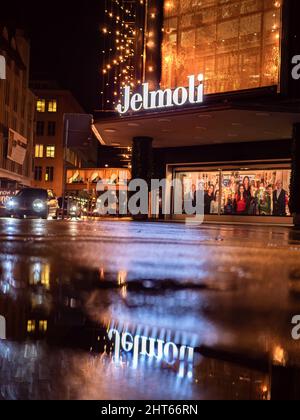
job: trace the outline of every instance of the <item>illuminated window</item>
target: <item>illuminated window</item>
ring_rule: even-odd
[[[46,103],[45,99],[38,99],[37,102],[37,107],[36,105],[37,112],[41,113],[45,113],[46,109]]]
[[[49,158],[55,158],[55,146],[47,146],[46,149],[46,157]]]
[[[39,323],[39,331],[42,332],[47,332],[48,326],[48,322],[44,320],[40,320]]]
[[[183,208],[188,210],[188,205],[195,207],[196,203],[197,191],[203,191],[204,195],[204,213],[212,215],[241,216],[271,216],[280,217],[291,216],[289,206],[291,169],[252,168],[254,169],[232,170],[204,171],[188,171],[184,172],[180,171],[176,172],[176,177],[180,182],[173,195],[180,198],[183,192],[182,200],[184,205]]]
[[[54,178],[54,168],[52,167],[48,167],[46,168],[45,181],[48,182],[52,182]]]
[[[37,144],[35,147],[35,158],[43,158],[44,154],[44,146],[40,144]]]
[[[27,325],[27,332],[30,333],[35,332],[36,324],[34,320],[28,320]]]
[[[187,86],[187,76],[195,74],[203,73],[205,82],[205,93],[211,93],[226,92],[274,85],[278,85],[279,81],[280,48],[281,36],[281,7],[282,1],[264,0],[238,0],[232,1],[204,0],[200,1],[190,0],[170,0],[165,2],[164,35],[162,50],[162,86],[167,87]]]
[[[56,113],[57,111],[57,100],[50,100],[48,103],[48,112],[51,113]]]

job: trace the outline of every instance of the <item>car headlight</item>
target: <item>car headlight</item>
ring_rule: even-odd
[[[17,201],[13,199],[11,199],[7,202],[6,207],[6,208],[11,210],[17,207],[18,205]]]
[[[38,212],[40,212],[44,210],[46,206],[44,201],[43,203],[43,201],[38,199],[33,202],[33,209]]]

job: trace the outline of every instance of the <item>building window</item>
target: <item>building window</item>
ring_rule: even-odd
[[[185,211],[189,208],[187,204],[192,204],[195,208],[196,200],[196,192],[203,191],[204,197],[204,213],[213,215],[244,216],[272,216],[277,217],[292,216],[289,209],[290,183],[291,171],[288,169],[258,169],[257,168],[244,170],[232,170],[177,172],[176,177],[180,182],[174,193],[178,199],[183,194],[183,202]]]
[[[39,331],[42,332],[47,332],[48,324],[49,323],[45,320],[40,320],[39,323]]]
[[[44,136],[44,125],[45,125],[43,121],[37,121],[36,131],[36,135],[39,136]]]
[[[207,94],[278,85],[279,81],[280,50],[281,38],[281,9],[282,1],[264,1],[252,0],[219,1],[205,0],[200,1],[186,0],[172,0],[165,3],[164,26],[162,52],[162,87],[170,87],[187,86],[189,75],[202,73],[204,77],[204,89]]]
[[[46,157],[49,158],[55,158],[55,146],[47,146],[46,149]]]
[[[48,136],[55,136],[56,134],[56,123],[54,122],[48,122]]]
[[[42,167],[38,166],[39,167],[35,167],[34,173],[34,177],[35,181],[40,181],[38,182],[42,181]]]
[[[35,147],[35,158],[43,158],[44,154],[44,146],[40,144],[37,144]]]
[[[51,113],[56,113],[57,111],[57,100],[50,100],[48,103],[48,112]]]
[[[36,108],[37,110],[37,112],[41,113],[45,113],[46,109],[46,103],[45,99],[38,99]]]
[[[35,332],[36,326],[36,324],[34,320],[28,320],[27,325],[27,331],[28,333],[32,333]]]
[[[52,182],[54,179],[54,167],[48,167],[46,168],[45,181],[48,182]]]

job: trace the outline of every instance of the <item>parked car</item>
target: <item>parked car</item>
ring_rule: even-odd
[[[11,217],[36,217],[44,219],[48,219],[48,217],[55,218],[57,214],[58,202],[52,192],[43,189],[25,188],[19,191],[17,195],[8,200],[6,207],[7,215]]]

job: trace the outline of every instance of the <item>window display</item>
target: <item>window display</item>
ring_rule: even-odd
[[[190,0],[172,0],[165,1],[164,26],[164,34],[162,50],[162,87],[186,86],[187,75],[203,73],[204,77],[205,90],[206,94],[232,91],[274,85],[278,85],[279,77],[281,26],[281,13],[282,1],[268,0],[204,0],[200,1]]]
[[[207,215],[227,215],[250,216],[269,216],[280,217],[291,216],[289,208],[290,183],[291,171],[288,169],[270,169],[266,170],[260,169],[244,169],[242,170],[225,170],[201,172],[196,171],[186,172],[176,172],[176,178],[180,180],[183,190],[184,201],[190,201],[194,204],[197,190],[204,190],[204,213]]]
[[[253,170],[246,170],[242,171],[222,172],[222,189],[221,214],[231,214],[261,216],[290,216],[289,205],[289,190],[291,170],[269,170],[265,171]]]
[[[220,172],[178,172],[177,177],[181,182],[183,190],[183,198],[185,202],[189,201],[195,206],[196,195],[196,191],[200,190],[204,192],[204,214],[219,214],[220,204],[220,193],[219,189],[220,183]]]

